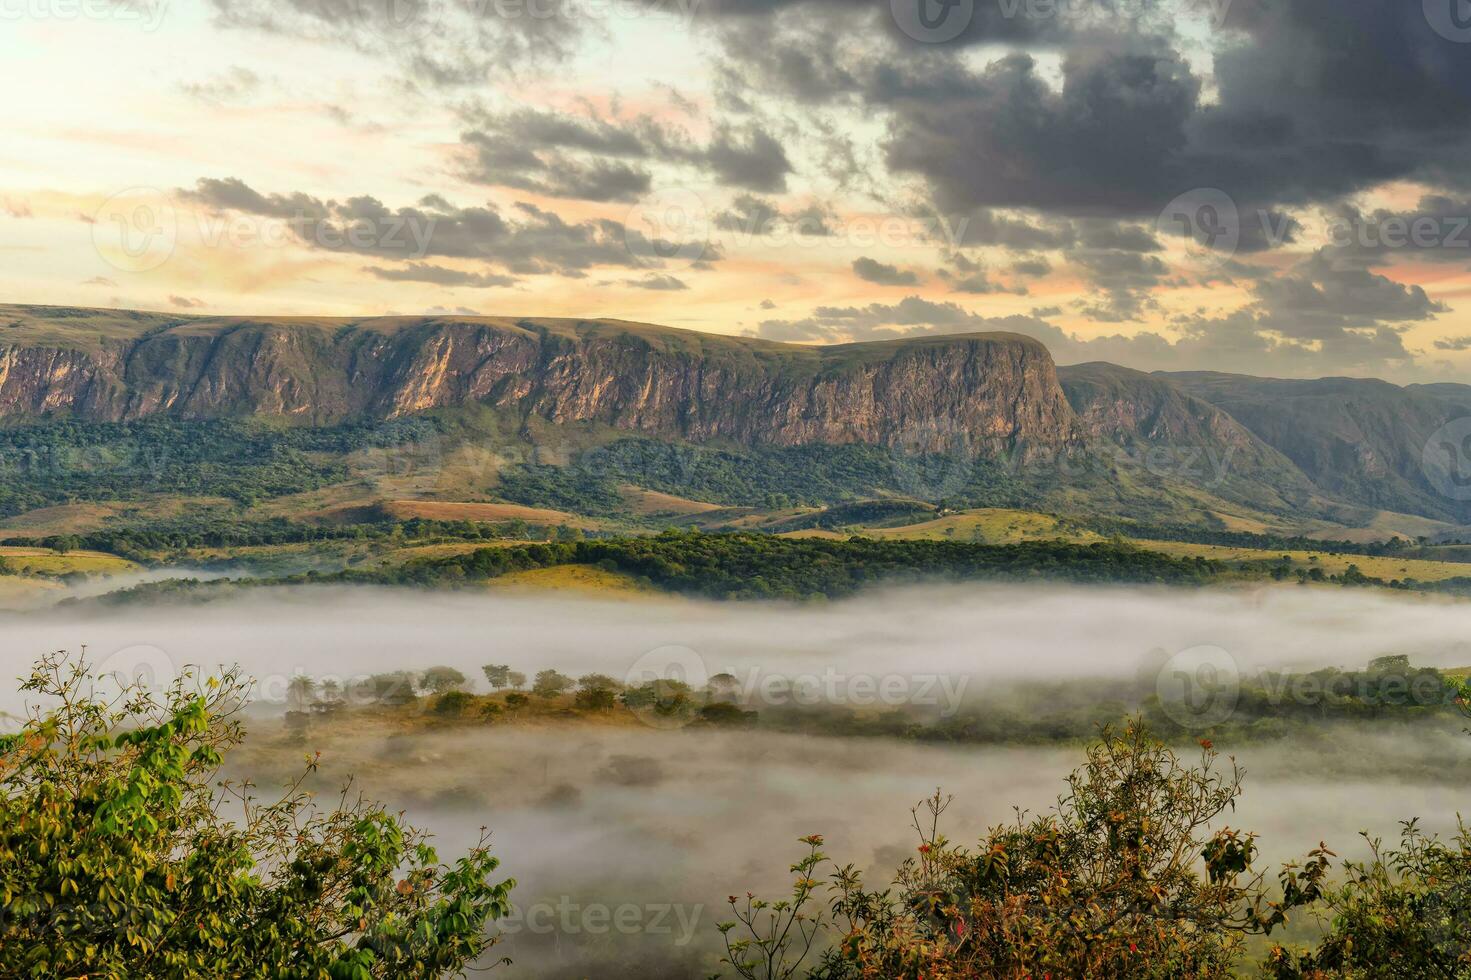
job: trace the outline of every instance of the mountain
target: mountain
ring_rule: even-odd
[[[618,321],[472,317],[294,318],[181,317],[50,308],[0,307],[0,418],[63,414],[94,421],[119,421],[161,415],[192,419],[268,414],[320,425],[361,417],[392,418],[432,409],[480,403],[557,423],[596,422],[618,429],[701,442],[723,440],[742,445],[873,444],[924,453],[964,448],[985,455],[1021,446],[1066,447],[1082,437],[1048,352],[1038,341],[1012,334],[981,334],[814,348]]]
[[[435,410],[488,409],[534,444],[537,432],[588,432],[593,442],[562,438],[561,445],[590,447],[628,438],[699,447],[702,457],[660,462],[658,479],[636,477],[651,472],[650,451],[629,445],[601,460],[639,458],[643,470],[560,475],[535,462],[519,476],[467,477],[460,490],[541,504],[614,498],[621,484],[706,500],[718,484],[726,501],[793,492],[834,502],[858,495],[980,500],[998,505],[1132,516],[1154,521],[1204,520],[1238,527],[1315,521],[1368,527],[1380,510],[1453,522],[1471,521],[1471,504],[1439,489],[1422,467],[1426,443],[1449,420],[1471,416],[1471,387],[1447,384],[1402,387],[1364,379],[1280,380],[1202,372],[1148,374],[1100,362],[1058,368],[1041,342],[1015,334],[942,335],[834,347],[785,344],[613,320],[441,316],[346,318],[302,317],[209,317],[53,307],[0,306],[0,424],[16,429],[38,420],[67,419],[100,424],[268,418],[308,431],[345,423],[384,423]]]
[[[1276,513],[1311,505],[1318,489],[1294,463],[1219,407],[1194,396],[1162,377],[1103,362],[1094,362],[1058,368],[1060,382],[1085,431],[1096,441],[1118,447],[1147,470],[1173,471],[1178,478],[1195,473],[1195,482],[1215,494]]]
[[[1398,386],[1374,379],[1328,378],[1313,380],[1270,379],[1209,372],[1176,372],[1155,375],[1182,390],[1225,411],[1265,443],[1279,451],[1325,494],[1361,505],[1457,522],[1471,520],[1471,503],[1443,493],[1425,471],[1426,446],[1446,423],[1471,416],[1471,386],[1448,384]]]

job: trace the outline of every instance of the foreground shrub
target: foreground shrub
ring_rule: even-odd
[[[158,698],[137,686],[125,686],[116,698],[100,699],[84,664],[55,654],[40,662],[22,689],[55,706],[34,710],[20,732],[0,738],[0,976],[119,978],[185,977],[433,978],[459,973],[489,948],[484,924],[507,913],[511,881],[491,882],[498,863],[482,842],[451,865],[441,864],[425,836],[371,801],[343,796],[332,809],[319,807],[294,783],[277,802],[260,803],[247,785],[214,782],[224,754],[243,734],[234,716],[243,703],[246,686],[234,673],[189,692],[190,674]]]
[[[775,903],[731,898],[737,922],[721,924],[727,939],[727,963],[748,980],[794,977],[820,926],[837,930],[835,938],[809,973],[825,980],[977,980],[984,978],[1101,977],[1228,978],[1249,934],[1270,932],[1285,922],[1289,910],[1318,899],[1330,854],[1320,846],[1303,867],[1284,867],[1270,901],[1263,873],[1253,872],[1254,836],[1229,828],[1208,828],[1240,795],[1241,771],[1221,772],[1208,742],[1197,766],[1188,766],[1136,725],[1119,731],[1105,730],[1051,813],[993,829],[974,851],[953,845],[938,831],[948,801],[938,794],[914,812],[919,852],[899,869],[892,889],[869,891],[852,865],[833,870],[827,906],[817,899],[816,869],[827,861],[820,838],[804,838],[810,852],[792,868],[796,878],[792,898]]]

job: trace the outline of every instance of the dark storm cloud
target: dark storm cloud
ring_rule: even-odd
[[[912,270],[902,270],[893,265],[880,262],[868,257],[860,257],[852,262],[853,271],[861,280],[881,285],[914,285],[918,283],[918,276]]]
[[[740,130],[722,128],[716,133],[704,155],[704,160],[719,182],[725,185],[761,192],[778,192],[786,190],[786,178],[792,171],[792,166],[780,142],[763,128],[754,125]]]
[[[654,186],[649,166],[655,164],[697,168],[712,175],[722,185],[760,192],[783,191],[792,167],[780,142],[759,125],[719,126],[708,145],[699,145],[684,131],[657,123],[645,115],[629,120],[594,118],[550,111],[527,109],[503,114],[469,112],[461,141],[469,155],[463,176],[477,183],[523,189],[550,196],[598,201],[631,201],[648,193]]]

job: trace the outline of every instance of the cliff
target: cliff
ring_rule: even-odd
[[[0,307],[0,418],[65,415],[104,422],[163,414],[187,419],[264,414],[323,424],[364,417],[390,418],[430,409],[482,403],[559,423],[594,422],[651,435],[746,444],[870,443],[918,452],[968,450],[984,454],[1017,446],[1068,447],[1084,437],[1046,349],[1035,340],[1012,334],[973,334],[819,348],[705,334],[619,321],[467,317],[303,318],[214,318],[34,307]]]

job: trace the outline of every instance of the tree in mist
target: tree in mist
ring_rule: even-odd
[[[43,657],[21,689],[42,701],[17,733],[0,737],[0,976],[129,978],[224,977],[305,977],[356,980],[460,975],[495,942],[484,926],[508,913],[511,880],[491,881],[498,864],[482,841],[448,866],[440,862],[426,837],[378,804],[344,792],[334,807],[320,807],[301,788],[305,773],[271,803],[256,799],[248,784],[216,781],[225,753],[240,743],[243,732],[237,717],[249,687],[235,672],[203,682],[189,670],[161,696],[131,685],[112,698],[100,698],[85,663],[58,654]]]
[[[467,679],[463,673],[454,668],[440,665],[431,667],[425,670],[420,680],[420,684],[426,691],[436,694],[442,694],[461,687],[467,683]]]
[[[294,710],[302,711],[310,704],[317,690],[317,683],[310,677],[303,674],[296,674],[290,680],[287,687],[288,703]]]
[[[574,687],[575,683],[572,678],[551,668],[537,672],[533,683],[532,692],[536,695],[549,700],[557,697]]]
[[[510,671],[507,675],[508,686],[514,690],[518,690],[526,685],[527,678],[524,673],[516,671]]]
[[[410,672],[398,671],[373,675],[367,679],[366,687],[372,697],[383,704],[394,705],[401,705],[413,702],[417,696],[418,677]]]
[[[488,664],[481,667],[490,686],[495,690],[500,690],[510,685],[510,678],[511,670],[509,665],[502,665]]]

